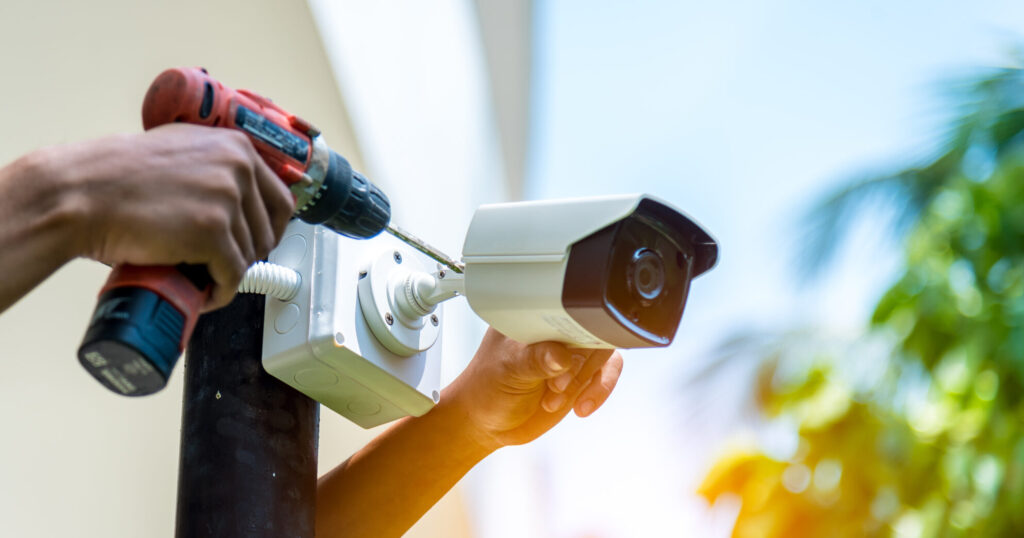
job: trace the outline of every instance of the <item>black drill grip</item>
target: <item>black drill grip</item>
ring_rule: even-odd
[[[353,169],[346,159],[332,150],[330,154],[329,163],[320,197],[309,207],[297,214],[300,219],[311,224],[320,224],[340,234],[357,239],[362,239],[374,237],[386,228],[390,220],[390,206],[389,199],[379,188]]]

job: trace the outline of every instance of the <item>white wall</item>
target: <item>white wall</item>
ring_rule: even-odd
[[[392,201],[393,222],[458,258],[469,221],[477,205],[505,199],[505,180],[482,50],[472,3],[461,0],[436,0],[432,2],[378,2],[309,0],[359,138],[369,176],[384,187]],[[454,377],[474,350],[482,327],[461,299],[446,304],[447,320],[444,335],[446,381]]]
[[[383,185],[391,198],[396,222],[457,258],[473,211],[481,203],[500,201],[517,188],[506,180],[508,170],[522,170],[522,162],[507,168],[503,161],[495,110],[475,5],[470,0],[436,0],[428,2],[309,0],[357,132],[370,176]],[[509,511],[488,500],[509,489],[521,486],[514,476],[522,467],[496,464],[506,457],[504,451],[473,470],[459,488],[473,512],[476,536],[532,536],[536,526],[520,511]],[[464,366],[475,351],[484,327],[461,298],[446,304],[443,381],[448,383]],[[325,440],[334,424],[325,419],[321,425]],[[450,529],[438,528],[436,536],[454,536]],[[523,66],[491,66],[500,69]],[[322,442],[322,454],[329,448]]]
[[[333,147],[363,168],[337,87],[306,3],[299,0],[170,0],[160,1],[102,0],[68,1],[0,2],[0,166],[37,147],[141,129],[139,111],[145,90],[155,75],[169,66],[203,65],[228,85],[253,88],[318,124]],[[173,532],[182,386],[180,365],[165,391],[150,397],[129,400],[105,390],[78,366],[75,352],[108,269],[90,261],[75,261],[0,317],[0,426],[0,536],[35,537],[110,537],[171,536]],[[337,463],[372,435],[324,411],[321,458],[322,468]],[[440,506],[423,524],[457,530],[465,518],[456,499]],[[388,173],[387,189],[420,179],[405,173]],[[410,205],[411,194],[393,196],[398,206]],[[413,228],[422,222],[399,212],[399,218]],[[424,179],[446,183],[441,173],[425,175]]]

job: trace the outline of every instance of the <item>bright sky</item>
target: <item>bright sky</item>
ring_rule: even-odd
[[[934,148],[945,111],[937,83],[969,73],[976,67],[1006,64],[1024,36],[1024,2],[987,0],[968,3],[938,0],[835,2],[779,0],[771,2],[595,2],[562,0],[536,3],[536,55],[529,197],[542,198],[645,191],[671,201],[701,221],[721,242],[721,261],[715,270],[695,282],[676,344],[665,350],[626,353],[625,375],[606,409],[591,419],[567,423],[533,447],[551,477],[546,502],[558,536],[619,536],[706,535],[729,524],[711,524],[691,495],[708,462],[744,411],[749,369],[684,387],[688,373],[704,365],[720,340],[744,328],[775,329],[814,322],[855,331],[894,270],[894,252],[868,230],[858,234],[830,276],[812,288],[800,288],[792,273],[800,214],[820,195],[860,171],[908,162]]]

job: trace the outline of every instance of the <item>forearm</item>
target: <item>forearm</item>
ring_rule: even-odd
[[[320,538],[337,536],[356,537],[400,536],[448,491],[452,488],[465,473],[492,451],[470,435],[465,413],[442,397],[442,403],[422,417],[402,419],[347,460],[320,479],[318,484],[316,534]]]
[[[64,193],[66,177],[52,173],[46,163],[47,157],[36,152],[0,169],[0,275],[4,275],[0,280],[0,312],[4,311],[51,274],[76,255],[76,246],[70,238],[76,223],[77,208],[73,207],[72,199]]]

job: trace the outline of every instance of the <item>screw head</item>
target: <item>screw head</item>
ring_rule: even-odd
[[[430,322],[431,320],[432,325],[437,326],[439,325],[439,319],[437,315],[433,313],[430,317]]]
[[[385,316],[385,322],[389,325],[393,325],[394,321],[393,315],[389,312],[386,312],[384,318]]]
[[[438,274],[438,277],[442,279],[445,277],[446,273],[446,271],[444,270],[440,270]]]
[[[397,264],[401,264],[402,262],[402,254],[395,250],[394,255],[394,259]]]

